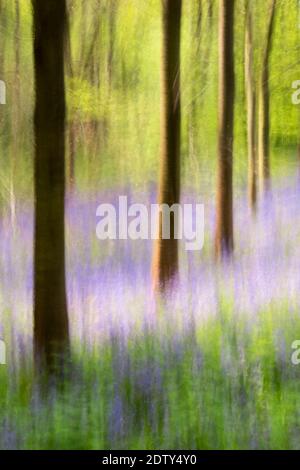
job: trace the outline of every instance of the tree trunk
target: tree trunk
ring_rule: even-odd
[[[0,76],[3,81],[4,79],[4,74],[5,56],[5,52],[6,32],[6,28],[7,24],[6,17],[7,19],[6,7],[3,1],[4,0],[0,0],[0,37],[1,41],[0,58]]]
[[[99,80],[100,68],[98,67],[99,63],[99,51],[98,51],[100,32],[100,27],[101,23],[100,21],[101,15],[100,10],[94,18],[94,28],[92,38],[90,43],[86,54],[84,57],[83,64],[82,77],[88,80],[91,84],[99,87]],[[100,7],[100,1],[99,3],[99,9]]]
[[[194,20],[193,9],[190,13],[190,21],[191,25],[190,38],[190,50],[194,52],[190,54],[190,62],[189,66],[193,71],[194,63],[201,57],[200,52],[200,48],[202,32],[203,14],[203,9],[202,0],[199,0],[197,6],[197,20],[194,28]],[[190,111],[188,114],[187,124],[188,140],[189,155],[195,162],[195,136],[197,109],[197,100],[196,98],[198,94],[198,81],[193,79],[191,76],[191,96]],[[196,48],[194,47],[194,43],[196,43]]]
[[[256,176],[257,172],[256,165],[256,106],[256,101],[255,86],[253,72],[253,53],[252,30],[253,27],[252,16],[249,3],[247,3],[245,36],[245,83],[247,107],[247,133],[248,155],[248,195],[250,207],[254,213],[256,209],[257,195],[257,185]]]
[[[276,0],[272,0],[270,6],[270,12],[267,32],[267,36],[263,53],[262,70],[259,85],[259,126],[258,131],[259,175],[260,191],[265,192],[270,189],[270,173],[269,150],[270,117],[269,103],[270,99],[269,92],[269,61],[272,45],[272,37],[274,25],[275,10]]]
[[[161,73],[162,78],[161,89],[161,143],[160,170],[158,194],[158,204],[165,204],[170,207],[174,204],[179,203],[180,197],[180,117],[181,113],[180,104],[180,28],[182,4],[181,0],[162,0],[163,18],[162,68]],[[176,277],[178,270],[178,241],[175,237],[176,231],[176,222],[175,217],[171,215],[170,228],[170,238],[165,240],[162,236],[162,217],[160,213],[158,239],[155,243],[152,268],[154,288],[164,291]]]
[[[15,229],[16,206],[15,187],[15,180],[18,156],[21,144],[20,111],[20,9],[19,0],[15,0],[15,25],[14,32],[15,54],[15,63],[13,96],[14,96],[12,107],[12,118],[11,137],[12,141],[11,152],[11,161],[10,184],[10,213],[13,230]]]
[[[68,187],[70,191],[72,193],[75,187],[75,167],[76,145],[76,137],[75,126],[73,116],[69,119],[68,126],[68,142],[69,146],[68,159],[68,172],[67,170],[68,178]]]
[[[37,368],[45,367],[48,372],[56,371],[56,367],[62,365],[62,361],[69,349],[69,335],[65,280],[65,243],[64,220],[65,170],[65,96],[64,71],[64,46],[66,15],[66,0],[33,0],[35,91],[34,133],[35,139],[34,177],[35,185],[35,232],[34,255],[34,353]]]
[[[15,79],[17,82],[15,86],[16,94],[17,104],[19,104],[20,98],[20,83],[19,85],[20,79],[20,9],[19,0],[15,0],[15,12],[16,16],[15,21],[15,28],[14,32],[15,44]]]
[[[75,186],[75,167],[76,145],[76,136],[74,119],[73,110],[72,110],[68,117],[68,134],[67,132],[68,140],[68,148],[67,169],[66,173],[67,179],[67,189],[72,192]],[[65,46],[65,57],[67,73],[70,81],[70,94],[72,95],[74,92],[74,73],[72,53],[71,36],[71,13],[73,5],[71,3],[69,6],[69,10],[67,13],[66,25]]]
[[[234,29],[234,0],[219,0],[220,4],[219,17],[219,106],[218,129],[218,167],[217,190],[217,207],[216,230],[215,247],[216,257],[219,258],[230,256],[233,251],[233,193],[232,184],[233,162],[233,129],[234,107],[234,51],[233,47]]]
[[[115,0],[110,0],[109,5],[109,19],[108,17],[109,25],[109,33],[108,54],[107,63],[108,79],[109,89],[113,88],[112,87],[113,67],[114,56],[115,42],[116,19],[116,12],[117,4]]]

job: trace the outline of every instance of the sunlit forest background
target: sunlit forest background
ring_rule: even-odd
[[[68,0],[64,59],[67,113],[65,138],[66,184],[65,210],[67,295],[72,353],[72,370],[65,382],[45,393],[36,382],[32,356],[33,329],[34,145],[33,115],[35,106],[32,3],[28,0],[0,0],[0,78],[6,84],[6,104],[0,106],[0,337],[6,343],[6,365],[0,365],[0,449],[138,449],[179,448],[192,449],[299,448],[300,406],[300,366],[291,364],[292,342],[300,337],[300,181],[299,177],[300,105],[292,104],[293,82],[300,79],[299,6],[297,0],[277,0],[269,65],[271,190],[266,198],[259,194],[256,213],[252,213],[248,200],[247,113],[245,82],[245,0],[235,0],[234,33],[235,96],[234,103],[233,175],[234,255],[229,262],[217,263],[214,256],[214,234],[216,217],[218,108],[218,42],[219,0],[183,0],[181,18],[181,200],[205,204],[205,241],[203,251],[187,253],[179,243],[180,285],[166,298],[158,298],[151,288],[152,240],[98,240],[96,236],[96,207],[103,202],[117,203],[119,195],[128,195],[129,201],[149,204],[157,199],[160,147],[162,15],[161,0]],[[253,20],[253,74],[259,81],[271,1],[250,0]]]
[[[94,0],[87,2],[73,0],[68,3],[71,34],[71,68],[66,67],[68,118],[74,124],[76,131],[76,157],[75,162],[76,190],[100,189],[123,184],[143,188],[150,183],[156,181],[159,152],[160,69],[161,29],[160,0],[149,0],[138,4],[134,1]],[[218,84],[218,2],[187,1],[183,3],[181,43],[182,156],[184,176],[187,188],[196,188],[198,194],[207,189],[213,190],[215,180]],[[30,197],[32,188],[32,120],[34,100],[32,50],[32,10],[30,1],[19,1],[19,18],[16,17],[16,2],[2,0],[1,5],[1,78],[7,85],[7,106],[1,108],[1,154],[5,164],[1,164],[1,207],[7,206],[8,201],[10,174],[13,174],[13,185],[18,195]],[[295,149],[299,134],[298,107],[291,104],[292,83],[298,79],[299,53],[298,4],[292,0],[278,1],[272,54],[270,60],[272,166],[277,177],[279,171],[293,171],[295,163]],[[244,78],[244,39],[245,7],[243,1],[237,1],[235,22],[236,108],[235,133],[235,163],[236,183],[241,187],[246,181],[246,120]],[[253,0],[255,67],[259,70],[267,21],[268,3]],[[11,148],[16,139],[16,152]]]

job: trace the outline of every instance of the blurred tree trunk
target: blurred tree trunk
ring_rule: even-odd
[[[170,206],[180,201],[180,119],[181,115],[180,98],[180,29],[182,4],[181,0],[162,0],[163,20],[163,29],[161,83],[161,144],[160,169],[158,195],[158,203]],[[178,241],[175,237],[175,217],[171,215],[170,228],[170,239],[162,239],[162,218],[160,213],[159,222],[159,233],[154,248],[152,273],[154,289],[164,290],[176,276],[178,271]]]
[[[94,21],[94,27],[92,36],[91,41],[88,48],[87,53],[85,56],[83,64],[83,71],[82,73],[83,77],[87,79],[92,85],[99,86],[99,59],[98,55],[99,49],[98,51],[100,32],[100,23],[101,13],[99,9],[97,16],[95,14]],[[100,9],[100,0],[98,4]]]
[[[203,6],[202,4],[203,0],[199,0],[197,4],[197,10],[196,25],[194,26],[195,19],[194,21],[193,9],[190,13],[190,21],[191,25],[190,38],[190,49],[191,53],[189,58],[190,62],[189,64],[190,70],[195,72],[194,63],[200,59],[200,50],[202,31],[203,10]],[[190,111],[188,115],[187,123],[188,139],[189,156],[192,158],[195,163],[197,163],[197,159],[195,157],[195,135],[197,111],[197,103],[198,85],[197,81],[191,75],[191,100]],[[196,48],[194,45],[196,42]]]
[[[107,62],[108,80],[109,88],[110,90],[112,86],[113,68],[114,52],[115,46],[115,42],[116,20],[116,11],[117,5],[116,0],[110,0],[109,3],[109,34],[108,55]]]
[[[257,173],[256,152],[256,102],[255,85],[253,69],[253,22],[250,4],[247,0],[246,11],[245,44],[245,81],[247,109],[247,133],[248,155],[248,196],[250,207],[254,213],[256,209],[257,195],[257,184],[256,177]]]
[[[20,102],[20,9],[19,0],[15,0],[15,30],[14,32],[15,46],[15,95],[16,104],[19,108]]]
[[[208,28],[206,40],[206,47],[203,53],[203,61],[202,74],[203,74],[201,82],[202,84],[203,90],[201,94],[201,98],[204,97],[204,90],[206,89],[208,80],[209,65],[212,43],[213,43],[212,39],[213,29],[213,4],[212,0],[207,0],[207,24]],[[200,46],[200,41],[199,44]]]
[[[230,256],[233,251],[234,242],[233,239],[233,190],[232,186],[233,160],[233,132],[235,79],[234,74],[234,0],[219,0],[219,98],[218,139],[218,167],[217,190],[217,211],[216,228],[215,249],[217,258],[221,258],[225,256]]]
[[[53,372],[62,365],[69,348],[69,334],[65,279],[65,243],[64,220],[65,172],[65,95],[64,72],[64,47],[66,16],[66,0],[33,0],[35,92],[34,134],[35,140],[34,174],[35,188],[35,232],[34,255],[34,354],[37,368],[45,367],[48,372]]]
[[[87,53],[84,55],[84,59],[82,73],[82,77],[87,80],[94,88],[95,97],[99,100],[100,94],[100,62],[101,56],[100,41],[101,19],[103,15],[102,4],[102,0],[97,0],[94,6],[95,10],[93,20],[93,31],[90,43],[87,49]],[[93,158],[98,152],[100,144],[100,138],[99,138],[101,127],[101,122],[98,116],[95,115],[86,122],[84,126],[85,134],[84,138],[86,147],[88,148],[89,154],[89,162],[93,165],[94,163]]]
[[[206,0],[206,3],[202,0],[198,0],[197,7],[197,16],[196,27],[191,41],[196,41],[196,49],[191,42],[191,50],[195,50],[195,54],[191,54],[190,66],[193,71],[193,64],[197,61],[200,65],[200,77],[201,89],[199,94],[198,78],[192,78],[196,76],[191,74],[191,110],[188,117],[188,132],[189,154],[193,159],[196,164],[197,158],[195,154],[195,138],[197,134],[197,113],[203,109],[205,101],[205,91],[208,85],[209,69],[209,64],[211,52],[213,28],[213,0]],[[194,22],[191,14],[191,21],[193,27]]]
[[[0,80],[4,80],[4,90],[3,87],[3,83],[0,87],[2,92],[5,96],[1,95],[0,114],[1,141],[2,145],[2,139],[5,131],[4,131],[6,123],[5,117],[6,113],[5,108],[2,104],[6,99],[5,74],[5,62],[6,40],[6,27],[7,21],[6,6],[3,0],[0,0],[0,41],[1,45],[0,52]],[[0,200],[0,217],[2,217],[2,209],[3,207],[1,199]]]
[[[67,172],[66,171],[67,179],[67,183],[68,189],[72,192],[75,186],[75,166],[76,144],[76,135],[74,118],[72,109],[68,117],[68,149]],[[72,54],[71,33],[71,12],[73,8],[73,4],[70,2],[69,4],[68,13],[66,21],[65,52],[66,67],[70,85],[69,84],[71,97],[74,91],[74,71]]]
[[[11,161],[10,184],[10,213],[12,226],[14,230],[15,224],[16,205],[15,190],[15,177],[18,158],[21,144],[20,107],[21,103],[20,102],[20,9],[19,0],[15,0],[14,4],[15,8],[15,18],[14,39],[15,49],[14,47],[15,57],[14,84],[13,89],[12,118],[11,137],[12,141],[11,152]]]
[[[68,142],[69,146],[68,159],[68,172],[67,170],[68,178],[68,187],[71,192],[73,192],[76,183],[75,182],[75,167],[76,145],[76,134],[75,125],[73,117],[72,116],[69,120],[68,125]]]
[[[0,33],[1,37],[0,60],[0,70],[1,78],[3,81],[4,77],[4,73],[5,55],[5,42],[6,36],[5,32],[6,26],[6,12],[5,5],[3,0],[0,0],[0,25],[1,29]]]
[[[259,178],[260,188],[262,192],[268,191],[270,188],[270,173],[269,150],[270,116],[270,111],[269,76],[269,62],[272,45],[272,39],[274,23],[276,0],[271,0],[266,38],[262,61],[262,69],[259,84],[259,112],[258,135],[258,148],[259,170]]]
[[[80,45],[81,43],[80,52],[80,58],[79,62],[80,68],[84,68],[85,58],[86,53],[85,48],[87,36],[87,32],[88,26],[87,27],[88,16],[86,13],[86,0],[81,0],[80,5],[80,17],[81,21],[80,24],[81,28],[80,35]]]

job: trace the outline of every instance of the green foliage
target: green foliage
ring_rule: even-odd
[[[156,180],[159,155],[161,26],[161,5],[159,0],[142,1],[138,0],[69,0],[72,76],[66,66],[68,119],[78,121],[77,135],[76,174],[80,189],[86,186],[108,186],[113,182],[141,185],[146,181]],[[218,79],[218,2],[203,0],[200,21],[199,12],[200,1],[192,0],[183,3],[181,58],[182,126],[182,164],[184,180],[196,188],[213,187],[216,155]],[[272,165],[276,175],[290,166],[290,155],[295,158],[295,148],[299,135],[299,108],[291,103],[292,82],[299,79],[299,38],[297,2],[293,0],[280,0],[277,4],[273,46],[270,65]],[[15,135],[21,136],[18,155],[19,166],[23,168],[22,160],[32,149],[33,79],[32,54],[32,14],[30,2],[20,2],[20,117],[19,128],[15,130],[12,106],[16,89],[14,74],[16,56],[15,43],[15,3],[3,0],[4,10],[1,20],[3,24],[0,33],[4,59],[4,64],[0,78],[5,80],[7,85],[8,105],[1,108],[1,150],[0,180],[6,180],[7,163],[11,160],[9,153]],[[236,78],[234,166],[238,183],[243,185],[246,180],[247,167],[246,148],[246,119],[244,81],[244,45],[245,1],[237,0],[235,16],[235,58]],[[254,48],[255,76],[259,78],[268,12],[268,2],[250,0],[254,18]],[[106,132],[98,131],[99,146],[89,146],[88,138],[79,129],[91,121],[100,123]],[[24,176],[25,169],[14,175],[16,191],[28,195],[31,180]]]

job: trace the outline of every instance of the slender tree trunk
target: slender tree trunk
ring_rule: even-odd
[[[97,52],[97,46],[99,45],[100,29],[100,11],[99,15],[95,16],[94,21],[94,28],[92,38],[87,51],[86,55],[84,56],[83,63],[82,75],[86,80],[87,78],[92,85],[99,85],[99,76],[95,72],[96,68],[94,63],[100,59],[96,58]],[[99,9],[100,7],[100,1],[99,3]]]
[[[15,24],[14,33],[15,55],[15,61],[14,84],[13,92],[14,98],[12,106],[12,122],[11,135],[12,139],[11,154],[10,192],[10,207],[11,223],[14,230],[15,227],[16,206],[15,187],[15,178],[18,156],[21,140],[20,138],[21,134],[20,121],[20,9],[19,0],[15,0]]]
[[[34,255],[34,354],[37,368],[44,367],[51,372],[59,365],[69,349],[69,335],[65,280],[65,244],[64,221],[65,171],[65,96],[64,73],[64,45],[66,18],[66,0],[33,0],[35,91],[36,95],[35,100],[34,126],[35,144],[34,172],[35,190],[35,232]]]
[[[198,55],[200,53],[201,35],[202,26],[203,16],[203,9],[202,0],[198,0],[197,17],[197,21],[195,34],[195,38],[197,41],[197,47],[196,49]]]
[[[202,32],[203,14],[203,9],[202,0],[199,0],[197,4],[197,16],[196,27],[194,27],[194,17],[192,13],[193,9],[190,15],[191,28],[190,35],[190,50],[194,52],[190,54],[190,62],[189,67],[193,70],[194,65],[195,61],[199,60],[200,56],[200,48]],[[197,81],[192,78],[191,83],[191,100],[190,111],[188,115],[187,124],[188,138],[189,152],[189,156],[195,161],[195,153],[194,148],[195,138],[196,116],[197,106],[196,99],[198,92],[198,85]],[[194,47],[194,43],[196,43],[196,48]]]
[[[207,42],[206,47],[203,53],[203,57],[202,64],[203,62],[202,71],[202,75],[201,82],[203,90],[205,90],[208,81],[209,69],[209,64],[211,52],[212,45],[213,41],[212,42],[213,26],[213,4],[212,0],[208,0],[207,5],[207,24],[208,28],[207,33],[207,38],[206,36]],[[204,98],[204,92],[202,92],[200,99]]]
[[[82,77],[87,80],[94,88],[96,97],[99,97],[100,91],[100,42],[101,16],[101,6],[102,2],[101,0],[97,0],[96,5],[97,6],[93,21],[93,32],[90,43],[88,47],[87,52],[84,56],[84,60],[82,70]],[[95,117],[86,122],[88,131],[85,136],[85,143],[88,150],[90,164],[93,163],[93,158],[97,153],[99,146],[99,142],[100,120],[96,117]]]
[[[187,122],[188,124],[188,135],[189,155],[197,173],[199,169],[199,160],[196,155],[197,151],[196,147],[197,125],[197,113],[204,109],[205,93],[208,84],[209,70],[209,64],[212,44],[213,24],[213,0],[198,0],[197,7],[197,19],[195,31],[193,37],[191,34],[192,40],[196,41],[196,49],[194,54],[191,54],[191,61],[190,66],[192,71],[196,60],[200,65],[201,72],[200,77],[191,76],[192,81],[191,86],[191,104]],[[201,89],[199,94],[199,78],[201,85]],[[191,15],[191,24],[194,24],[193,20]],[[200,114],[200,120],[203,118]]]
[[[233,130],[234,108],[234,50],[233,46],[234,42],[234,0],[219,0],[220,9],[219,12],[219,107],[218,130],[218,167],[217,190],[217,208],[216,231],[215,245],[216,257],[219,258],[230,256],[233,251],[234,242],[233,239],[233,190],[232,186],[233,162]]]
[[[69,146],[68,157],[68,188],[72,193],[75,187],[75,167],[76,145],[76,138],[75,125],[73,117],[72,116],[69,120],[68,125],[68,142]]]
[[[80,32],[80,44],[81,42],[80,51],[80,58],[79,62],[80,66],[80,76],[84,74],[85,61],[87,36],[88,24],[87,26],[88,14],[87,16],[86,11],[87,5],[86,0],[81,0],[80,3],[80,14],[81,22],[80,26],[81,31]]]
[[[257,195],[257,185],[256,176],[257,172],[256,155],[256,99],[254,78],[253,69],[253,49],[252,28],[253,30],[252,14],[250,9],[250,5],[247,1],[247,3],[245,37],[245,81],[247,110],[247,133],[248,155],[248,195],[250,207],[254,213],[256,209]]]
[[[110,90],[112,86],[113,68],[114,53],[115,45],[115,41],[116,19],[116,12],[117,4],[115,0],[110,0],[109,5],[109,33],[108,56],[107,60],[108,82]]]
[[[259,86],[259,112],[258,135],[258,142],[259,176],[260,189],[263,193],[270,189],[270,168],[269,155],[270,151],[269,146],[270,122],[270,104],[269,81],[269,61],[272,45],[272,39],[274,23],[276,0],[271,0],[269,18],[267,32],[267,36],[263,53],[262,68]]]
[[[5,83],[5,62],[6,40],[6,26],[7,20],[6,22],[7,15],[5,5],[3,1],[4,0],[0,0],[0,41],[1,45],[0,52],[0,80],[3,80]],[[6,90],[5,85],[1,84],[0,86],[1,90],[0,89],[1,94],[0,115],[0,124],[2,131],[5,126],[5,114],[6,116],[5,106],[2,106],[2,100],[6,100]],[[3,209],[1,204],[0,209],[0,217],[2,217],[2,211]],[[1,148],[2,151],[2,145]]]
[[[0,35],[1,42],[0,57],[0,76],[3,81],[4,79],[4,73],[5,55],[6,25],[7,24],[6,17],[6,8],[4,3],[3,0],[0,0],[0,28],[1,26]]]
[[[180,28],[182,4],[181,0],[162,0],[163,18],[162,68],[161,99],[161,144],[160,171],[158,195],[158,204],[165,204],[170,207],[174,204],[179,203],[180,197],[180,117],[181,113],[180,104]],[[154,247],[153,264],[153,283],[155,289],[164,290],[176,276],[178,271],[178,241],[175,237],[176,231],[176,219],[171,213],[170,234],[170,239],[162,239],[162,218],[160,213],[159,224],[159,235]]]
[[[15,12],[16,16],[15,23],[15,29],[14,33],[15,41],[15,80],[17,80],[16,89],[16,97],[18,101],[18,105],[19,104],[20,98],[20,83],[19,85],[20,79],[20,9],[19,0],[15,0]]]
[[[67,183],[68,189],[72,192],[75,186],[75,166],[76,144],[76,136],[74,118],[73,114],[69,114],[68,119],[68,148],[67,171],[66,173],[67,177]],[[70,12],[73,6],[70,2],[69,7],[70,5],[69,11],[67,16],[65,49],[65,56],[67,73],[70,81],[70,90],[71,96],[74,91],[74,74],[72,53],[71,36],[71,17]]]

